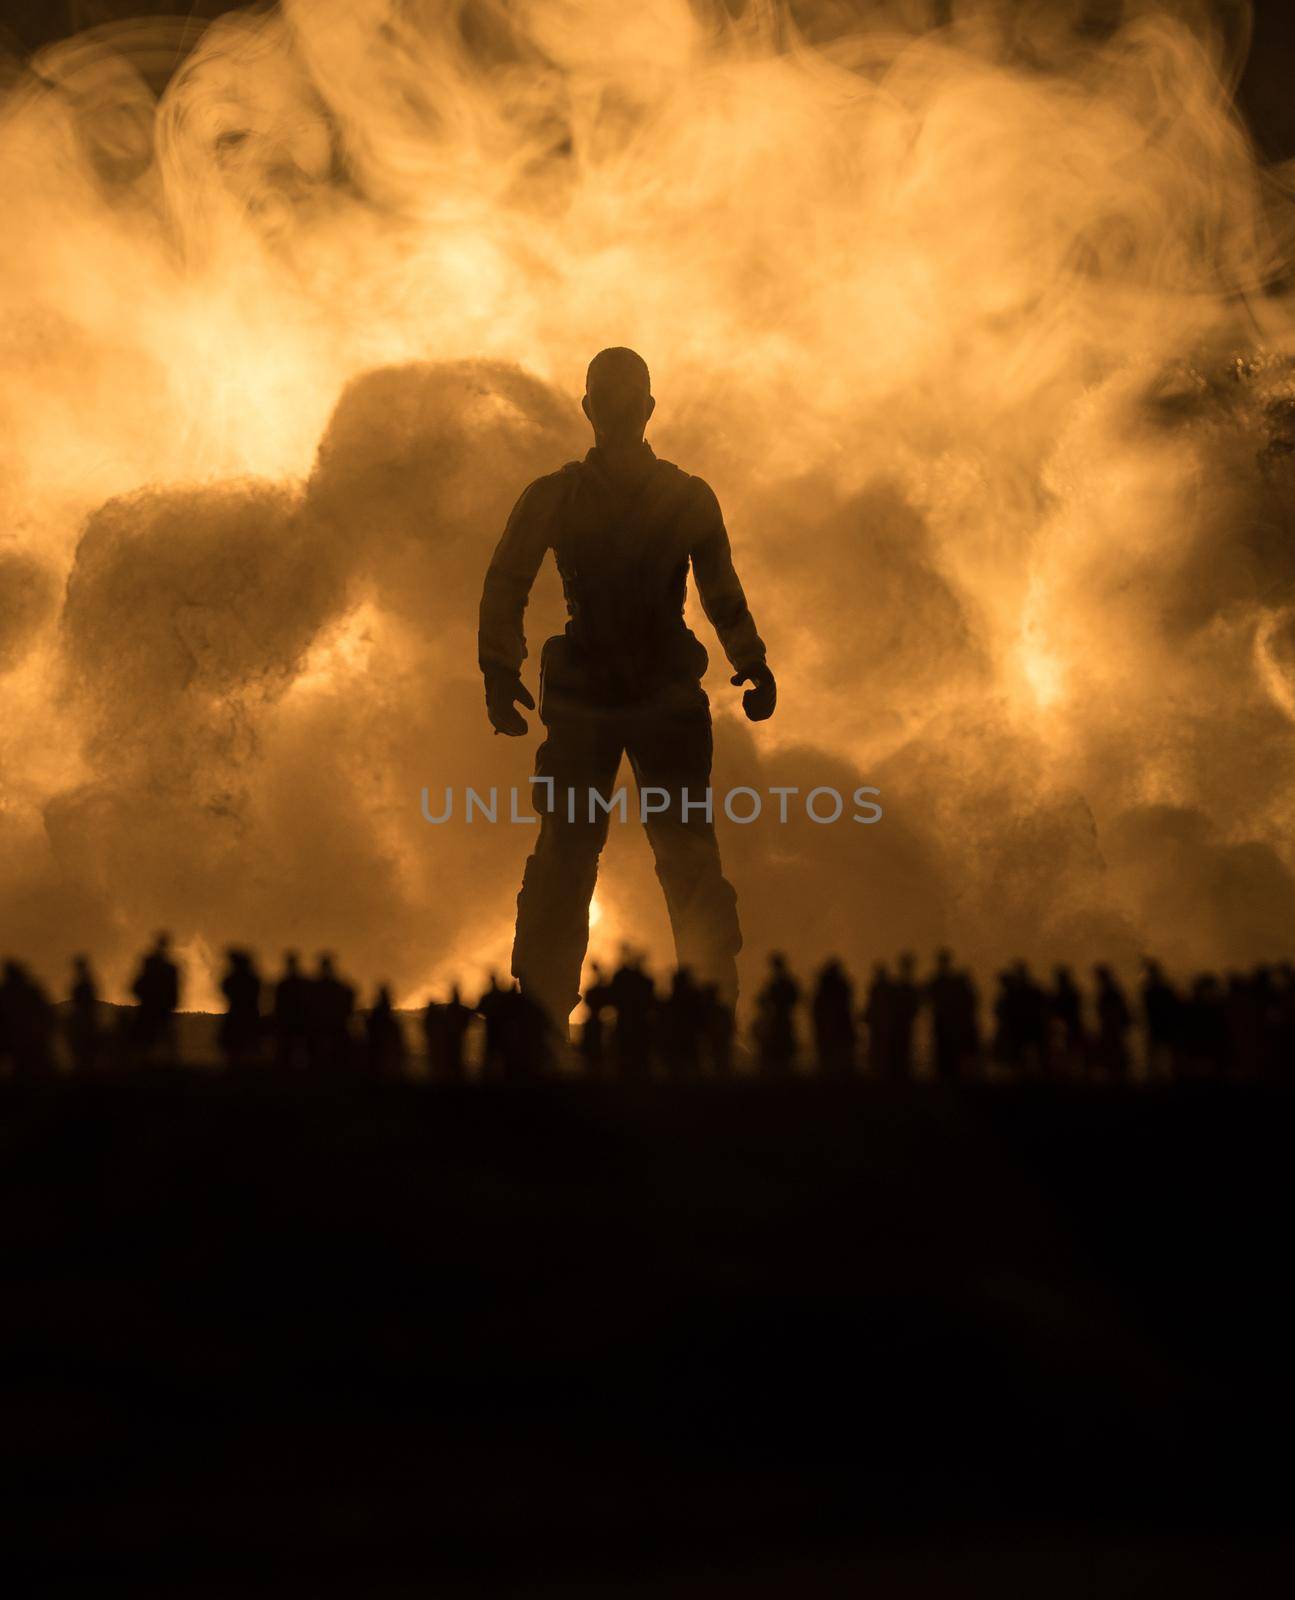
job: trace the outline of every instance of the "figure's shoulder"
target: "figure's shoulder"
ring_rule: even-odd
[[[537,524],[547,524],[567,500],[578,477],[580,462],[568,462],[556,470],[532,480],[521,493],[514,508],[513,519],[532,529]]]
[[[543,486],[543,493],[549,503],[556,507],[566,504],[576,492],[588,471],[587,464],[582,458],[565,463],[555,471],[538,480],[537,484]]]
[[[672,462],[659,460],[660,467],[673,478],[672,493],[678,496],[678,501],[697,522],[707,524],[722,519],[718,499],[710,484],[703,477],[688,472]]]
[[[683,484],[691,485],[702,481],[686,471],[677,464],[658,455],[655,459],[655,471],[662,480],[673,480]]]
[[[670,483],[691,502],[705,509],[718,505],[717,497],[708,482],[703,478],[687,471],[671,461],[657,457],[657,470],[663,482]]]
[[[539,499],[562,498],[579,478],[585,464],[580,461],[569,461],[554,471],[534,479],[524,493]]]

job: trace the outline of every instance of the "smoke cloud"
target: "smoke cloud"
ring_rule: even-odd
[[[1021,950],[1045,960],[1162,952],[1173,965],[1244,963],[1284,953],[1295,921],[1295,382],[1287,292],[1292,215],[1284,173],[1262,168],[1231,101],[1246,42],[1243,7],[1139,0],[1094,9],[1077,4],[737,4],[592,0],[291,0],[200,28],[154,22],[99,29],[10,66],[0,119],[6,229],[0,239],[0,691],[0,864],[8,941],[56,981],[72,948],[88,948],[118,987],[140,942],[167,926],[190,957],[190,1002],[207,1001],[223,944],[335,949],[359,978],[393,981],[403,1001],[506,962],[514,895],[532,829],[423,822],[419,789],[526,786],[531,745],[490,737],[475,667],[475,605],[489,551],[520,488],[586,448],[577,401],[588,357],[610,343],[639,348],[654,373],[654,447],[715,486],[781,689],[778,717],[751,730],[712,647],[717,786],[880,787],[882,823],[720,825],[747,932],[747,984],[770,947],[853,963],[947,942],[984,969]],[[595,954],[631,938],[665,960],[669,935],[644,840],[614,826],[599,894]],[[551,571],[527,614],[533,658],[561,615]]]

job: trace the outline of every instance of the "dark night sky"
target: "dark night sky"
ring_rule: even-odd
[[[1254,44],[1240,90],[1240,102],[1265,156],[1270,160],[1295,158],[1295,96],[1292,92],[1292,70],[1295,66],[1295,9],[1290,0],[1258,0],[1254,7]],[[0,27],[20,49],[33,49],[85,26],[113,18],[152,13],[208,18],[242,7],[224,0],[107,0],[0,0]],[[1111,14],[1113,0],[1090,0],[1094,15]]]

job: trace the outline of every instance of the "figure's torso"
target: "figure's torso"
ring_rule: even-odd
[[[645,470],[632,476],[614,477],[589,459],[563,468],[564,489],[555,517],[551,540],[569,614],[566,635],[572,658],[608,695],[619,696],[675,676],[700,677],[706,665],[705,651],[683,621],[691,543],[696,531],[694,480],[671,464],[652,457]]]

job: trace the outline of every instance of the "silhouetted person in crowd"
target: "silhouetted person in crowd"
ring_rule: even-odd
[[[933,1067],[938,1078],[954,1078],[960,1074],[962,1046],[958,1031],[959,1003],[958,973],[954,970],[952,952],[942,947],[937,953],[935,970],[927,985],[927,996],[931,1011]]]
[[[1021,1021],[1021,1009],[1016,972],[1010,968],[1000,972],[997,978],[998,986],[993,1005],[994,1027],[991,1056],[996,1064],[1011,1071],[1019,1070],[1023,1060],[1023,1043]]]
[[[537,999],[518,988],[510,995],[509,1028],[509,1052],[506,1064],[506,1076],[512,1081],[531,1081],[550,1071],[553,1065],[552,1037],[552,1020]]]
[[[226,1011],[220,1022],[218,1042],[227,1066],[233,1070],[259,1058],[262,1040],[261,996],[262,982],[250,952],[232,947],[227,953],[228,969],[221,982],[221,989],[226,1001]]]
[[[1185,1031],[1186,1035],[1183,1050],[1186,1065],[1192,1073],[1213,1077],[1221,1076],[1224,1070],[1227,1047],[1227,1019],[1223,993],[1214,974],[1204,974],[1197,977],[1192,986]]]
[[[1263,1018],[1261,985],[1256,977],[1248,977],[1236,972],[1230,972],[1227,977],[1224,1007],[1226,1018],[1227,1037],[1226,1058],[1227,1070],[1236,1076],[1251,1077],[1258,1075],[1262,1051]]]
[[[500,985],[496,974],[492,973],[487,987],[478,1000],[476,1010],[483,1022],[482,1077],[492,1083],[504,1077],[507,1052],[508,1011],[508,991]]]
[[[421,1016],[421,1022],[428,1077],[434,1081],[443,1081],[449,1078],[445,1063],[446,1050],[445,1027],[443,1018],[444,1006],[433,996],[427,1001]]]
[[[1049,1001],[1049,1006],[1053,1027],[1053,1063],[1072,1073],[1082,1070],[1085,1063],[1086,1043],[1083,1021],[1083,997],[1068,966],[1060,965],[1055,968],[1053,986]]]
[[[1051,1067],[1050,997],[1042,985],[1036,981],[1026,962],[1022,960],[1015,964],[1016,991],[1022,1042],[1023,1063],[1032,1071],[1046,1073]]]
[[[618,1076],[641,1081],[649,1076],[653,1036],[653,1021],[655,1006],[655,989],[651,978],[643,969],[641,957],[627,951],[623,953],[622,962],[610,980],[609,991],[615,1014],[613,1053]]]
[[[400,1020],[394,1010],[388,985],[379,986],[375,1000],[365,1019],[365,1039],[367,1067],[371,1075],[378,1077],[400,1077],[404,1073],[406,1061],[406,1043]]]
[[[726,1003],[716,984],[706,984],[701,989],[703,1014],[702,1030],[704,1058],[712,1075],[723,1080],[731,1076],[733,1069],[733,1047],[735,1024],[733,1008]]]
[[[68,1053],[74,1070],[78,1075],[93,1075],[98,1069],[103,1057],[106,1042],[100,1022],[98,989],[87,958],[83,955],[73,958],[73,981],[70,992],[66,1029]]]
[[[652,1069],[653,1032],[656,1016],[656,988],[643,967],[643,957],[625,948],[621,954],[621,964],[611,976],[608,992],[616,1020],[611,1033],[611,1054],[618,1077],[641,1079],[649,1076]]]
[[[354,1043],[351,1028],[355,1005],[355,989],[338,976],[331,954],[320,955],[317,974],[307,987],[307,1040],[310,1065],[315,1070],[328,1072],[346,1069],[351,1065]]]
[[[705,1002],[702,990],[693,980],[692,975],[685,966],[675,970],[661,1010],[661,1040],[666,1070],[669,1075],[687,1079],[696,1078],[700,1072],[705,1021]]]
[[[24,1079],[39,1079],[53,1073],[52,1045],[55,1027],[55,1010],[39,984],[17,961],[9,960],[4,963],[0,987],[0,1056],[6,1056],[14,1077]]]
[[[310,1061],[311,981],[301,972],[298,954],[290,949],[284,955],[284,973],[275,986],[271,1021],[274,1038],[276,1064],[281,1068],[292,1070],[307,1066]]]
[[[550,1064],[549,1042],[550,1022],[542,1007],[514,985],[508,988],[501,987],[493,974],[489,986],[480,998],[477,1008],[485,1026],[484,1076],[490,1081],[513,1084],[541,1077]]]
[[[1018,961],[999,976],[1000,989],[995,1002],[995,1028],[994,1055],[999,1064],[1013,1071],[1028,1070],[1046,1070],[1049,1062],[1049,996],[1033,978],[1025,961]]]
[[[474,1018],[473,1010],[463,1000],[457,983],[451,986],[450,995],[444,1006],[444,1020],[446,1045],[445,1058],[446,1075],[450,1082],[463,1082],[466,1078],[466,1046],[468,1034]]]
[[[577,1000],[588,935],[588,914],[609,814],[591,800],[590,790],[610,802],[622,754],[628,751],[674,934],[677,961],[735,1001],[740,938],[734,892],[723,876],[708,796],[712,740],[708,700],[701,686],[708,654],[682,620],[688,570],[733,669],[733,684],[751,683],[742,700],[748,719],[762,721],[775,710],[776,684],[736,573],[718,501],[706,483],[657,458],[642,436],[655,407],[645,362],[630,349],[602,350],[589,365],[583,406],[596,440],[586,457],[532,483],[517,502],[487,571],[480,607],[479,653],[490,720],[497,732],[518,737],[528,730],[516,704],[535,709],[519,673],[527,652],[522,619],[530,590],[546,551],[553,550],[570,616],[564,633],[547,641],[542,651],[540,718],[546,731],[533,771],[553,787],[534,786],[542,823],[519,896],[512,970],[526,993],[543,1004],[561,1032]]]
[[[890,992],[891,1015],[888,1036],[890,1055],[886,1070],[889,1076],[899,1078],[911,1075],[913,1064],[913,1048],[915,1024],[921,1006],[922,992],[916,978],[916,962],[913,954],[905,953],[899,957],[898,973]]]
[[[869,1073],[874,1076],[884,1076],[890,1071],[894,1053],[893,1041],[894,1019],[894,985],[885,962],[876,962],[874,967],[862,1014],[867,1031],[867,1061]]]
[[[926,988],[931,1007],[933,1062],[937,1077],[951,1079],[962,1075],[974,1065],[979,1051],[979,1037],[976,990],[969,974],[954,967],[952,953],[945,948],[937,952],[935,971]]]
[[[610,987],[599,964],[593,963],[591,968],[593,981],[589,985],[583,996],[586,1008],[586,1019],[581,1033],[580,1050],[584,1073],[591,1077],[601,1076],[605,1070],[607,1051],[607,1016],[613,1004]]]
[[[134,1021],[134,1045],[140,1059],[158,1056],[171,1063],[177,1059],[175,1015],[179,1002],[179,969],[171,959],[169,934],[159,933],[152,950],[145,956],[132,987],[137,1006]]]
[[[801,991],[782,954],[776,953],[770,957],[770,975],[757,998],[756,1032],[758,1059],[761,1072],[769,1076],[785,1076],[791,1072],[796,1052],[795,1011],[801,996]]]
[[[1144,961],[1144,973],[1140,994],[1146,1041],[1146,1057],[1148,1073],[1156,1078],[1172,1075],[1182,1039],[1183,1021],[1183,1003],[1158,962],[1149,958]]]
[[[1109,967],[1100,964],[1093,969],[1096,982],[1095,1007],[1097,1022],[1094,1057],[1094,1064],[1116,1078],[1126,1077],[1129,1071],[1128,1032],[1132,1022],[1132,1013],[1122,988]]]
[[[455,983],[446,1002],[440,1004],[434,999],[429,1000],[423,1014],[423,1027],[429,1075],[433,1080],[460,1083],[466,1081],[466,1039],[474,1013],[462,1000],[459,988]]]
[[[840,961],[831,958],[820,971],[812,1000],[812,1017],[817,1061],[820,1073],[830,1076],[840,1076],[854,1073],[856,1062],[856,1038],[853,985]]]

